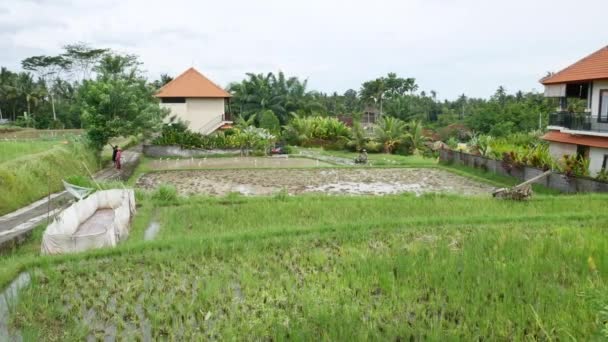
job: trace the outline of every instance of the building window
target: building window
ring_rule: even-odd
[[[600,98],[599,101],[599,110],[598,121],[603,122],[608,122],[608,90],[604,89],[599,91]]]
[[[603,161],[602,164],[601,170],[606,170],[606,169],[608,165],[608,155],[604,155]]]
[[[166,98],[162,98],[161,101],[163,103],[184,103],[186,102],[186,98],[184,97],[164,97]]]

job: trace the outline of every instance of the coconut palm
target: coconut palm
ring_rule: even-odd
[[[376,140],[382,144],[385,153],[392,153],[396,149],[399,144],[403,142],[407,134],[406,125],[403,121],[393,117],[383,116],[376,124],[374,128],[374,135]]]
[[[408,131],[405,136],[405,141],[410,147],[413,154],[417,155],[421,152],[424,147],[424,143],[429,139],[423,135],[423,127],[421,121],[416,120],[408,123]]]

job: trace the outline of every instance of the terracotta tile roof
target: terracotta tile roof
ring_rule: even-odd
[[[608,137],[589,136],[575,135],[554,131],[550,131],[541,138],[548,141],[564,143],[596,147],[604,148],[608,148]]]
[[[156,97],[185,97],[222,98],[231,97],[231,95],[223,89],[211,81],[195,69],[191,67],[183,73],[165,85],[157,92]]]
[[[608,79],[608,46],[606,46],[564,69],[550,76],[543,78],[539,82],[546,85],[549,84],[565,83],[568,82],[594,80],[601,79]]]

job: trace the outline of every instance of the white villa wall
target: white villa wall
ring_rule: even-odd
[[[595,81],[593,82],[591,110],[593,121],[596,121],[599,113],[599,105],[600,99],[599,95],[600,91],[604,89],[608,90],[608,80],[604,80],[600,81]]]
[[[214,120],[225,112],[225,98],[187,98],[185,103],[161,103],[162,107],[172,110],[170,116],[176,116],[180,119],[189,123],[189,128],[193,131],[199,131],[206,126],[205,125]]]
[[[608,149],[594,147],[590,147],[589,156],[590,165],[589,166],[590,176],[594,176],[601,170],[603,161],[605,155],[608,155]]]
[[[565,155],[576,155],[577,151],[577,145],[573,144],[569,144],[556,142],[550,142],[549,147],[549,151],[551,155],[555,160],[559,160],[560,159]]]
[[[187,110],[186,103],[160,103],[161,108],[166,108],[170,110],[171,114],[167,117],[164,120],[168,122],[171,116],[177,116],[178,118],[182,118],[186,116],[187,114]]]
[[[224,113],[225,109],[225,102],[224,98],[187,98],[186,102],[188,110],[188,120],[190,123],[190,128],[194,131],[200,131],[205,125]],[[207,133],[206,131],[201,133]]]

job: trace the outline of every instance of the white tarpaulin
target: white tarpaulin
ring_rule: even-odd
[[[95,192],[87,198],[77,202],[63,211],[45,231],[43,236],[41,250],[43,254],[57,254],[82,251],[94,248],[109,247],[114,246],[121,240],[127,237],[131,218],[135,212],[135,199],[133,190],[114,189]]]

